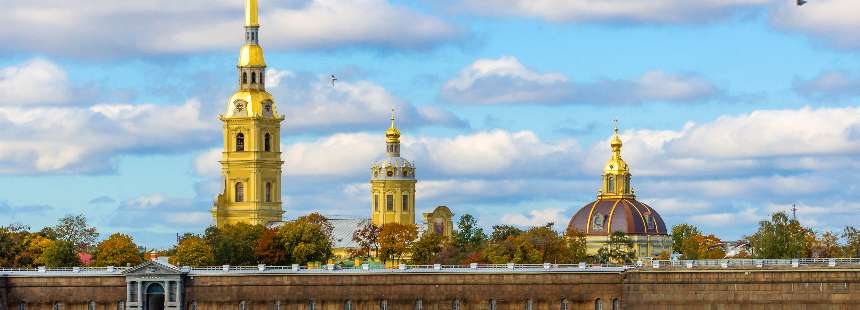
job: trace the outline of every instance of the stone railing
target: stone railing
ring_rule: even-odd
[[[803,259],[723,259],[701,260],[653,260],[649,262],[637,261],[637,268],[652,269],[680,268],[684,269],[707,268],[745,268],[749,269],[760,268],[790,268],[813,267],[827,267],[832,268],[839,267],[860,268],[860,258],[805,258]]]

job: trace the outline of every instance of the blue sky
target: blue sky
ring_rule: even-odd
[[[418,165],[418,210],[447,204],[456,214],[473,213],[487,229],[493,224],[538,225],[552,220],[561,230],[575,211],[595,197],[602,165],[608,158],[612,119],[620,119],[625,157],[632,169],[638,198],[654,207],[671,224],[689,222],[729,240],[754,232],[757,220],[797,204],[799,220],[819,231],[838,230],[860,220],[857,189],[860,146],[860,45],[858,3],[851,0],[816,0],[797,8],[792,0],[619,0],[615,1],[543,0],[392,1],[378,0],[261,0],[261,42],[266,50],[270,89],[287,118],[284,125],[284,206],[288,219],[314,211],[338,215],[367,216],[369,164],[382,155],[389,108],[396,107],[404,136],[403,155]],[[235,62],[242,39],[243,0],[118,2],[109,1],[10,0],[0,18],[8,21],[0,36],[0,94],[0,224],[23,222],[40,229],[65,214],[84,213],[105,233],[124,231],[150,247],[168,247],[176,233],[199,232],[212,223],[208,212],[219,187],[220,114],[235,86]],[[328,74],[339,76],[337,88],[328,86]]]

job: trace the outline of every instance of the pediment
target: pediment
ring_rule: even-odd
[[[182,273],[180,269],[168,264],[164,264],[156,261],[148,261],[133,267],[123,272],[123,274],[128,275],[178,275]]]

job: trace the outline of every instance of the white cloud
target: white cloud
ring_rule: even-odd
[[[701,23],[733,16],[744,9],[755,8],[773,1],[771,0],[698,0],[694,1],[684,0],[625,0],[603,1],[577,0],[466,0],[458,7],[477,14],[488,15],[534,17],[556,22],[646,23],[665,24],[688,23]]]
[[[101,104],[86,108],[73,107],[47,108],[0,107],[0,123],[5,128],[0,134],[0,173],[34,174],[49,173],[83,173],[105,171],[113,168],[113,160],[120,154],[169,152],[192,149],[215,139],[214,123],[200,116],[200,102],[192,100],[180,105],[165,106],[157,105]]]
[[[383,131],[387,128],[392,108],[396,110],[399,128],[412,128],[431,125],[451,127],[468,127],[467,123],[449,111],[430,106],[416,106],[392,94],[382,86],[367,80],[350,81],[342,79],[332,86],[327,76],[313,76],[293,74],[278,75],[280,87],[270,87],[270,92],[278,99],[280,112],[286,115],[285,123],[295,132],[310,132],[367,129],[377,129]]]
[[[4,2],[4,10],[0,11],[0,17],[8,25],[0,30],[0,39],[15,44],[5,44],[0,50],[45,53],[91,58],[146,54],[185,53],[238,48],[237,44],[242,37],[243,1],[193,0],[178,2],[165,0],[135,1],[92,0],[78,3],[58,0],[11,0]],[[274,49],[356,47],[417,49],[434,46],[459,37],[459,30],[439,19],[384,0],[308,0],[263,2],[261,8],[261,38],[264,46]]]
[[[54,63],[41,59],[34,59],[24,63],[0,69],[0,106],[21,106],[31,104],[41,104],[62,103],[69,99],[69,92],[68,77],[65,71]]]
[[[384,138],[383,134],[375,135],[360,133],[354,134],[337,134],[310,142],[304,142],[289,144],[283,154],[285,165],[285,174],[299,176],[347,176],[365,173],[369,176],[371,162],[384,152]]]
[[[548,208],[550,209],[536,210],[532,210],[528,211],[528,215],[518,214],[512,214],[510,213],[502,215],[501,219],[501,223],[506,224],[529,227],[534,226],[542,226],[548,223],[553,223],[564,226],[568,220],[563,218],[562,209],[554,208]]]
[[[445,83],[440,92],[440,96],[447,101],[466,104],[633,104],[649,101],[670,102],[691,102],[715,98],[720,92],[715,86],[700,76],[693,74],[672,74],[661,71],[648,71],[636,80],[602,80],[594,82],[578,83],[570,81],[566,76],[558,73],[540,73],[526,67],[515,58],[510,56],[504,56],[497,59],[480,59],[460,71],[458,75]]]
[[[818,0],[798,10],[793,1],[785,1],[774,9],[771,15],[771,24],[780,29],[803,33],[820,42],[833,47],[855,49],[860,48],[860,39],[857,35],[857,30],[860,26],[860,20],[856,16],[856,12],[860,11],[860,2],[852,0]]]
[[[183,230],[190,229],[201,229],[213,223],[208,209],[212,202],[199,203],[189,199],[169,197],[160,193],[155,193],[131,198],[121,202],[117,208],[105,218],[108,224],[123,231],[131,229],[142,229],[144,233],[177,233],[177,225],[181,226]]]
[[[807,98],[818,100],[849,98],[860,96],[860,78],[856,77],[845,71],[828,71],[822,73],[817,76],[810,79],[803,79],[795,78],[793,85],[793,89],[801,95]]]

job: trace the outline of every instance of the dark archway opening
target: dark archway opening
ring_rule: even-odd
[[[144,310],[164,310],[165,298],[165,294],[164,288],[161,284],[153,283],[147,287],[144,300],[145,299]]]

